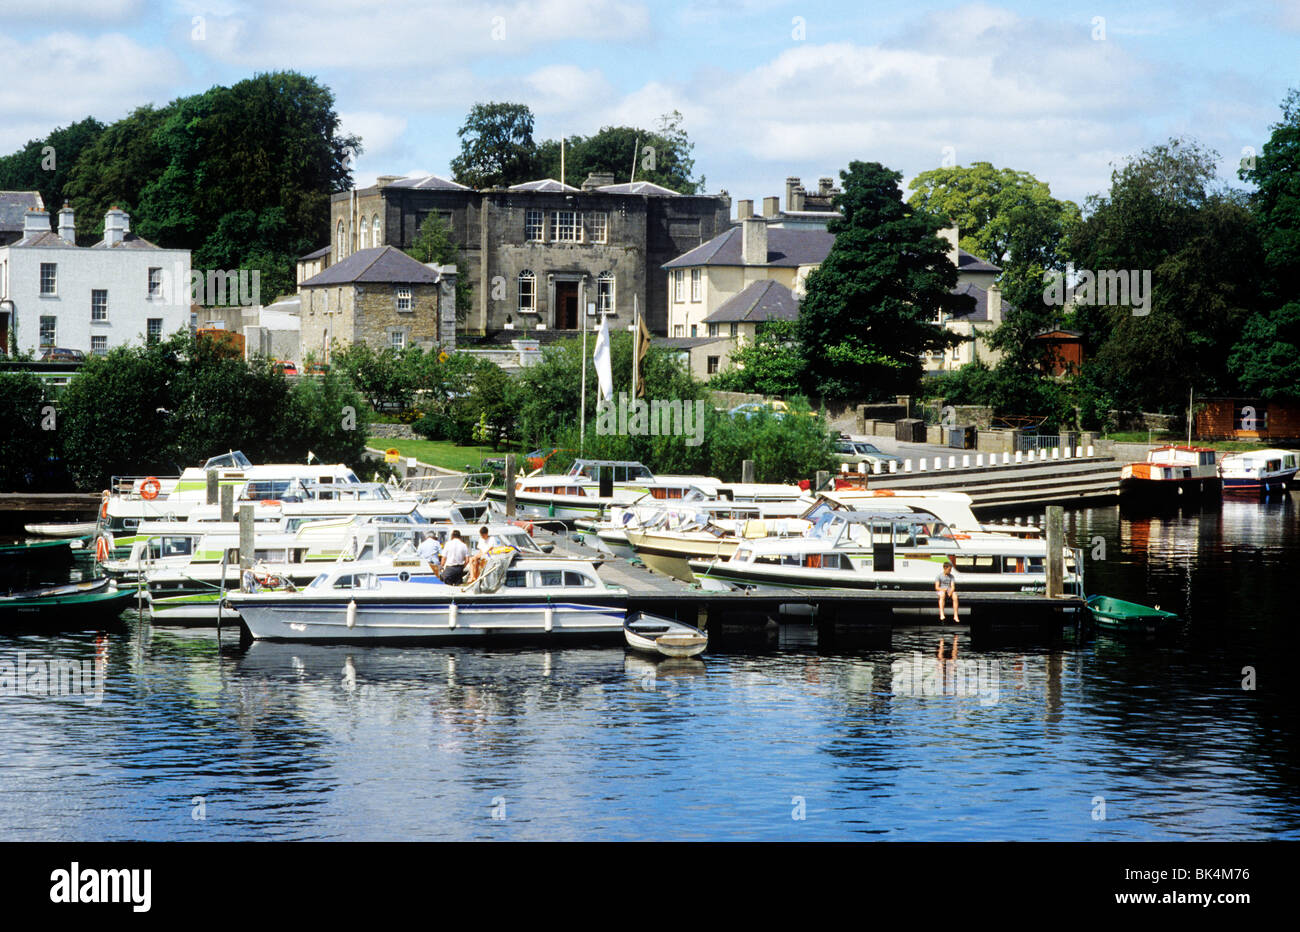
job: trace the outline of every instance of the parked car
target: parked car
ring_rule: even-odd
[[[306,374],[311,375],[322,375],[327,374],[330,370],[329,364],[315,363],[308,363],[305,367]]]
[[[841,438],[834,443],[835,453],[839,462],[855,466],[863,461],[873,468],[878,463],[882,464],[882,469],[887,469],[890,462],[901,462],[900,458],[883,452],[870,443]]]
[[[291,375],[295,376],[299,374],[297,366],[293,361],[285,360],[276,360],[273,364],[279,371],[286,375]]]
[[[41,357],[41,361],[48,362],[84,362],[86,358],[85,352],[79,350],[70,348],[54,347],[49,347]]]

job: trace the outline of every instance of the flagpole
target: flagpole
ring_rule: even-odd
[[[639,349],[640,337],[640,333],[638,327],[639,306],[637,297],[634,293],[633,347],[632,362],[631,395],[632,399],[637,398],[637,378],[638,362],[637,353]]]
[[[587,346],[587,332],[585,324],[586,317],[585,308],[579,308],[582,331],[581,378],[581,395],[579,415],[580,427],[580,455],[585,454],[585,409]]]

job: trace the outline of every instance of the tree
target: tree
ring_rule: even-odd
[[[769,395],[786,395],[798,393],[804,376],[804,362],[797,339],[795,321],[772,320],[759,326],[755,340],[746,343],[731,354],[729,368],[712,379],[710,386],[717,390],[759,393]]]
[[[473,287],[468,274],[468,267],[463,253],[452,237],[450,228],[437,213],[430,213],[423,222],[410,248],[405,251],[421,263],[436,263],[440,265],[456,265],[459,273],[456,282],[456,314],[458,323],[462,323],[473,305]]]
[[[592,172],[612,174],[615,184],[631,180],[634,167],[636,181],[648,181],[681,193],[692,194],[703,190],[704,180],[690,178],[694,168],[693,145],[682,125],[682,114],[674,111],[659,118],[657,131],[627,126],[606,126],[590,137],[570,136],[565,140],[565,182],[579,186]],[[537,149],[538,176],[560,178],[560,144],[558,140],[546,140]]]
[[[1252,199],[1252,205],[1260,226],[1262,246],[1274,281],[1269,297],[1290,299],[1300,294],[1295,283],[1300,277],[1300,89],[1291,89],[1282,103],[1282,120],[1272,127],[1272,134],[1251,166],[1248,161],[1239,172],[1241,179],[1256,184],[1257,190]]]
[[[41,485],[58,432],[45,429],[51,425],[48,415],[54,411],[53,426],[58,427],[58,414],[52,406],[52,398],[42,382],[29,371],[0,372],[0,397],[5,400],[0,406],[0,490],[13,491]]]
[[[71,197],[68,187],[71,175],[82,153],[92,148],[105,130],[104,125],[90,116],[80,121],[54,130],[43,139],[30,140],[20,151],[0,159],[0,191],[39,191],[46,209],[53,214]]]
[[[110,207],[116,206],[137,217],[142,191],[166,168],[167,160],[164,150],[154,139],[154,134],[178,104],[174,102],[166,107],[157,109],[149,105],[143,106],[107,127],[80,155],[70,169],[64,193],[76,211],[76,224],[79,237],[97,237],[103,233],[104,215]]]
[[[947,244],[936,235],[943,221],[904,203],[898,184],[902,175],[879,164],[854,161],[840,174],[844,193],[835,199],[842,214],[827,225],[836,238],[823,264],[809,275],[797,327],[807,363],[807,388],[829,398],[880,397],[913,390],[920,380],[922,353],[955,345],[962,339],[937,324],[941,314],[970,312],[972,298],[954,293],[958,275],[947,253]]]
[[[1270,400],[1300,401],[1300,301],[1288,303],[1272,312],[1254,314],[1245,326],[1242,337],[1231,350],[1229,366],[1248,392]]]
[[[1045,305],[1042,299],[1044,272],[1064,272],[1066,258],[1061,247],[1066,233],[1080,219],[1079,207],[1072,202],[1053,198],[1048,185],[1027,172],[996,168],[988,162],[978,162],[966,167],[941,168],[923,172],[909,183],[911,205],[950,220],[958,226],[960,247],[1003,268],[998,282],[1004,298],[1004,322],[990,338],[990,343],[1005,354],[1007,365],[1020,369],[1037,366],[1039,352],[1032,337],[1054,323],[1060,310]]]
[[[450,162],[454,180],[474,188],[505,187],[534,179],[537,167],[535,146],[533,138],[534,119],[530,108],[523,104],[503,102],[475,103],[458,131],[461,141],[461,153]]]

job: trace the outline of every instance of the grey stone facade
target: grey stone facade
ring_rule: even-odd
[[[631,323],[634,296],[652,331],[665,334],[668,278],[661,265],[719,234],[730,226],[730,198],[726,195],[681,195],[653,185],[611,185],[596,177],[579,189],[552,182],[476,191],[431,176],[423,179],[381,178],[374,187],[337,194],[332,199],[333,262],[360,248],[387,245],[408,249],[429,213],[441,214],[465,257],[460,271],[473,285],[473,307],[460,327],[471,334],[485,334],[513,328],[576,330],[583,309],[597,302],[602,275],[613,282],[613,313]],[[521,276],[528,271],[534,275],[532,307],[521,310]],[[530,210],[541,219],[541,239],[530,238],[527,226]],[[566,238],[568,211],[575,213],[572,238]]]

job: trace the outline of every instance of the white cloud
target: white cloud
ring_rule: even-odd
[[[407,120],[403,117],[377,112],[340,112],[340,131],[342,135],[355,134],[361,137],[365,158],[370,159],[381,159],[387,154],[391,153],[396,143],[400,140],[407,128]]]
[[[66,28],[83,26],[88,23],[100,24],[110,23],[120,28],[139,17],[145,5],[145,0],[40,0],[36,3],[29,0],[0,0],[0,20],[9,25],[16,23],[33,24]]]

